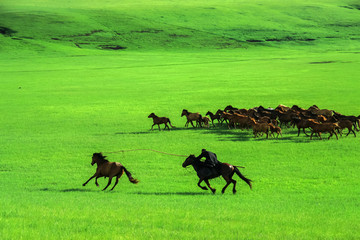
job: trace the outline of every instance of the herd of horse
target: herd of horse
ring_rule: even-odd
[[[207,127],[220,125],[225,125],[229,128],[248,130],[252,129],[255,138],[264,135],[268,138],[271,136],[277,138],[282,135],[282,128],[288,128],[290,127],[297,128],[299,137],[301,129],[306,136],[313,140],[313,136],[317,136],[322,139],[321,134],[325,133],[329,133],[329,140],[334,134],[338,140],[338,134],[342,135],[342,129],[348,129],[347,137],[351,133],[356,137],[356,131],[359,131],[360,125],[360,116],[348,115],[344,115],[333,110],[325,109],[321,109],[315,105],[311,106],[307,110],[296,105],[289,107],[284,105],[280,105],[275,108],[265,108],[261,106],[249,109],[241,108],[236,108],[229,105],[222,109],[218,109],[215,113],[208,111],[204,116],[197,112],[190,112],[184,108],[180,117],[186,116],[185,128],[190,125],[195,128]],[[171,130],[169,125],[174,128],[171,124],[170,119],[166,117],[159,117],[152,113],[147,117],[153,119],[152,131],[156,124],[160,130],[160,124],[165,124],[165,129]],[[306,129],[311,130],[310,135],[305,131]]]

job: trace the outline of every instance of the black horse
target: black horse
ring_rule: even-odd
[[[233,182],[233,193],[236,194],[236,181],[232,178],[235,172],[242,180],[244,180],[249,186],[251,190],[252,188],[251,180],[242,175],[239,170],[238,167],[227,163],[221,163],[219,170],[219,174],[215,168],[211,168],[204,166],[202,162],[193,155],[189,155],[182,165],[184,168],[190,165],[192,165],[197,174],[199,178],[198,186],[204,190],[208,190],[208,188],[200,185],[203,180],[215,195],[216,190],[210,186],[209,179],[212,179],[221,176],[225,179],[226,183],[221,192],[224,193],[229,184]]]

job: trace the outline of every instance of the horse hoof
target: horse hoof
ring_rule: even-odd
[[[82,184],[82,186],[85,186],[87,184]]]
[[[216,189],[212,189],[212,193],[215,194],[216,193]]]
[[[233,194],[236,194],[236,191],[233,191]]]

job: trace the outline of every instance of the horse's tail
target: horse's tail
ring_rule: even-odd
[[[172,125],[170,119],[168,118],[169,125],[173,128],[177,128],[176,127]]]
[[[137,179],[133,178],[130,172],[123,166],[123,168],[126,174],[129,179],[130,182],[136,184],[139,182]]]
[[[242,175],[238,168],[239,167],[234,166],[235,172],[237,175],[249,185],[250,189],[252,189],[252,183],[251,185],[252,180],[249,179]]]

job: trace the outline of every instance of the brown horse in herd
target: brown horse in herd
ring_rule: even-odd
[[[185,168],[190,165],[192,165],[194,169],[197,173],[199,180],[197,185],[204,190],[208,190],[208,188],[200,185],[203,180],[215,195],[216,190],[210,186],[209,179],[217,178],[221,176],[225,179],[226,183],[221,192],[224,193],[229,184],[233,183],[233,193],[236,194],[236,185],[237,181],[232,178],[235,172],[242,180],[244,180],[249,186],[251,190],[252,188],[251,180],[242,175],[239,170],[238,167],[227,163],[221,163],[220,170],[220,174],[213,168],[205,167],[201,161],[197,159],[194,155],[188,156],[181,166]]]
[[[165,126],[164,131],[167,128],[169,131],[170,129],[168,125],[169,122],[169,124],[172,128],[176,128],[173,126],[172,125],[170,119],[166,117],[159,117],[153,113],[151,113],[148,117],[148,118],[152,118],[153,120],[153,124],[151,130],[153,130],[153,128],[155,125],[159,125],[158,126],[160,132],[160,124],[165,124]]]
[[[97,179],[100,177],[109,177],[108,183],[106,186],[103,190],[107,189],[107,188],[111,183],[113,177],[116,177],[116,181],[114,185],[111,189],[112,191],[114,188],[118,183],[119,179],[122,175],[125,172],[131,183],[137,184],[138,180],[133,178],[131,174],[121,163],[115,162],[109,162],[106,158],[106,156],[103,156],[102,153],[94,153],[92,157],[92,160],[91,165],[97,164],[97,168],[95,174],[86,181],[83,185],[84,186],[92,179],[96,176],[95,181],[96,186],[99,186]]]
[[[189,127],[188,126],[190,122],[192,126],[195,127],[193,123],[193,121],[196,121],[196,124],[200,126],[201,128],[202,126],[202,115],[198,113],[192,113],[185,109],[183,109],[181,116],[182,118],[182,116],[186,116],[187,120],[186,125],[185,123],[185,127]]]

